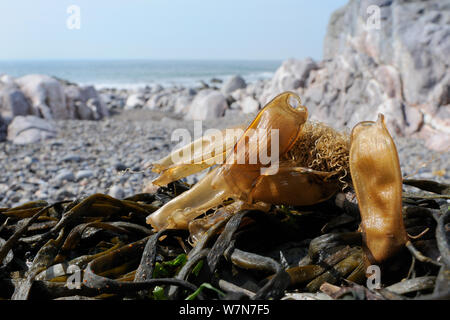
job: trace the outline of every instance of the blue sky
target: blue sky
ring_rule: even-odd
[[[273,59],[280,60],[292,57],[301,58],[309,56],[319,60],[322,56],[322,45],[329,17],[332,12],[345,4],[348,0],[323,0],[317,1],[297,0],[119,0],[9,0],[0,2],[0,37],[2,44],[0,60],[33,59]],[[71,5],[77,5],[81,10],[81,28],[77,30],[70,30],[65,26],[69,15],[66,9]]]

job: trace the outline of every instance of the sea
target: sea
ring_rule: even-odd
[[[260,79],[267,79],[271,77],[282,62],[273,60],[267,61],[259,60],[255,61],[245,60],[75,60],[71,61],[67,60],[42,60],[38,61],[0,61],[0,74],[7,74],[17,78],[27,74],[44,74],[73,82],[82,85],[94,85],[97,89],[112,88],[135,89],[156,84],[160,84],[164,86],[178,86],[191,87],[199,85],[201,80],[207,83],[214,78],[224,80],[234,75],[240,75],[248,82],[253,82]]]

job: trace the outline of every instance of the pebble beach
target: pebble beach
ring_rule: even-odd
[[[31,16],[23,13],[23,5],[16,1],[0,7],[6,26],[4,34],[8,49],[0,53],[0,300],[74,300],[145,301],[169,315],[256,314],[277,315],[275,300],[450,300],[450,6],[441,0],[413,1],[341,0],[343,6],[327,13],[323,3],[240,3],[237,12],[231,3],[196,4],[135,4],[122,7],[87,3],[67,7],[68,22],[58,31],[65,10],[58,5],[36,4]],[[160,301],[180,301],[178,308],[163,306]],[[233,302],[229,300],[261,301],[264,305]],[[206,307],[205,302],[215,300],[216,307]],[[327,28],[322,22],[330,13]]]
[[[145,184],[156,176],[148,167],[149,162],[165,157],[179,142],[170,140],[174,129],[183,128],[193,131],[194,122],[178,119],[173,115],[143,109],[118,112],[110,117],[99,121],[79,120],[53,120],[54,124],[58,129],[55,137],[37,143],[21,145],[8,142],[0,143],[0,162],[3,172],[0,178],[0,207],[12,207],[29,201],[42,199],[50,202],[81,197],[97,193],[106,193],[118,198],[123,198],[142,192]],[[426,148],[422,140],[407,138],[395,138],[401,164],[403,176],[416,179],[429,179],[449,183],[450,179],[450,161],[448,153],[432,151]],[[205,129],[210,128],[225,128],[252,120],[252,113],[241,117],[230,116],[202,122]],[[186,178],[187,183],[195,183],[204,173]]]

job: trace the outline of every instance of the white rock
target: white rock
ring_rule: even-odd
[[[87,169],[85,170],[81,170],[76,173],[75,178],[78,181],[82,179],[84,179],[91,178],[94,174],[92,170]]]
[[[56,128],[49,122],[44,119],[33,116],[16,116],[8,127],[8,132],[7,139],[12,142],[16,144],[24,144],[33,143],[49,138],[56,136]]]
[[[0,194],[3,194],[7,192],[10,188],[7,184],[0,183]]]
[[[246,90],[247,89],[241,88],[234,91],[230,94],[233,99],[237,101],[243,99],[246,95]]]
[[[228,104],[224,95],[217,91],[211,90],[206,89],[199,92],[194,99],[189,107],[189,110],[186,115],[184,119],[191,120],[202,120],[218,118],[223,116]]]
[[[106,106],[101,97],[97,92],[95,88],[91,86],[81,87],[74,85],[69,85],[64,87],[64,90],[66,98],[66,102],[69,109],[73,110],[74,118],[78,119],[87,120],[94,120],[101,119],[108,116],[109,112]]]
[[[125,193],[123,189],[119,186],[117,185],[113,185],[109,190],[108,194],[112,197],[118,199],[122,199],[125,197]]]
[[[5,74],[4,74],[0,76],[0,82],[5,85],[15,85],[14,78],[12,76]]]
[[[185,114],[188,110],[189,105],[190,105],[194,98],[193,96],[187,95],[182,95],[178,97],[177,96],[174,107],[174,112],[177,114]]]
[[[31,102],[32,106],[43,118],[50,119],[72,119],[74,116],[74,110],[70,110],[66,104],[66,103],[63,85],[57,80],[49,76],[36,74],[30,74],[16,79],[16,82],[20,87],[23,92]]]
[[[311,71],[318,68],[317,64],[310,57],[302,60],[292,59],[285,60],[279,68],[278,68],[269,84],[265,87],[260,100],[264,105],[274,97],[283,92],[295,90],[300,87],[304,87],[309,75]]]
[[[147,102],[145,104],[145,108],[151,110],[156,110],[162,107],[168,103],[167,99],[169,95],[170,94],[163,92],[159,92],[161,93],[157,93],[151,96]]]
[[[236,101],[232,103],[227,110],[240,110],[242,109],[240,103]]]
[[[114,95],[113,95],[109,93],[100,93],[99,95],[100,99],[103,103],[107,105],[110,104],[114,102]]]
[[[145,105],[145,101],[142,96],[141,94],[135,93],[137,94],[132,94],[127,98],[124,109],[126,110],[130,110],[134,109],[141,108]]]
[[[72,171],[68,169],[61,169],[57,174],[55,177],[55,180],[59,182],[68,181],[74,181],[75,179],[75,177]]]
[[[102,100],[96,89],[92,86],[88,86],[84,87],[81,87],[82,93],[82,99],[91,110],[93,111],[94,115],[94,119],[101,119],[105,117],[109,116],[109,111],[105,104]]]
[[[246,96],[240,103],[240,105],[244,113],[251,113],[256,112],[258,111],[260,106],[258,101],[257,101],[253,98],[249,96]]]

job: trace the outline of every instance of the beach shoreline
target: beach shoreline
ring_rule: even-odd
[[[180,141],[172,139],[172,133],[178,129],[187,129],[193,134],[195,120],[185,120],[172,114],[155,110],[133,109],[123,110],[101,120],[50,120],[57,129],[55,136],[40,142],[31,144],[14,144],[8,141],[0,143],[0,162],[4,170],[0,182],[0,207],[13,207],[28,201],[43,200],[51,202],[82,197],[97,193],[109,194],[114,197],[123,198],[142,192],[145,185],[157,176],[148,168],[148,164],[169,154]],[[403,175],[416,179],[427,179],[449,183],[449,158],[447,153],[429,151],[422,140],[403,138],[394,138],[398,151]],[[230,115],[201,122],[204,129],[213,128],[222,129],[251,121],[254,115],[246,114],[241,117]],[[204,176],[205,172],[183,179],[190,184],[195,183]]]

